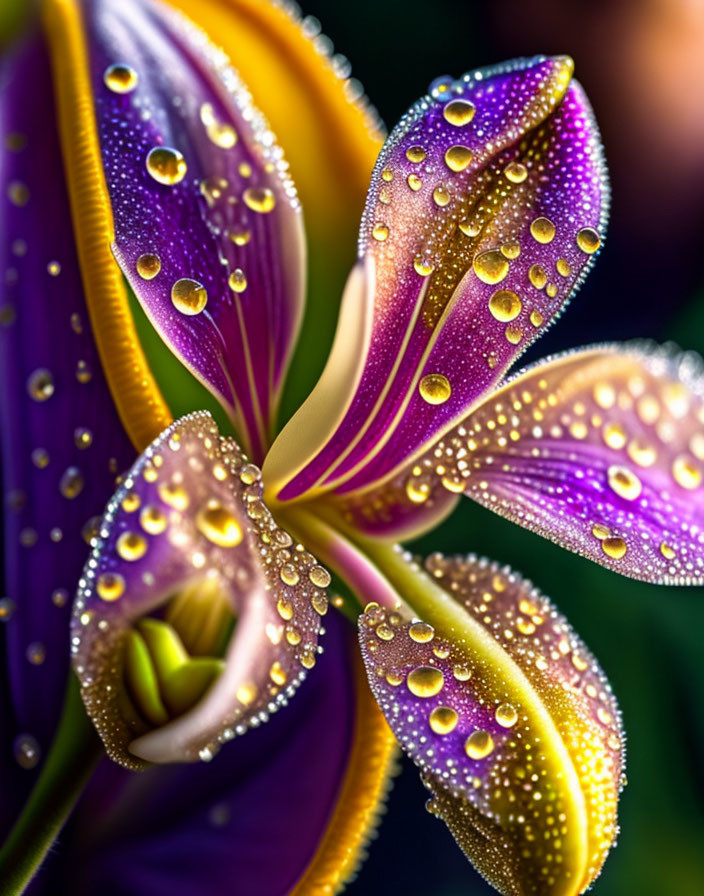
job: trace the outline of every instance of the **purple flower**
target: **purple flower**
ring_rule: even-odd
[[[471,555],[416,562],[395,544],[435,527],[464,493],[504,516],[622,574],[657,583],[702,583],[704,409],[699,361],[648,345],[596,346],[544,361],[507,378],[507,370],[562,311],[603,244],[609,193],[598,131],[568,57],[538,57],[436,81],[395,127],[378,155],[328,362],[310,394],[282,429],[277,414],[299,333],[316,373],[314,328],[302,325],[308,292],[317,315],[336,307],[333,284],[380,135],[373,112],[359,100],[340,60],[331,65],[313,23],[262,3],[182,3],[205,32],[166,5],[140,0],[46,0],[43,29],[12,59],[2,106],[5,294],[2,305],[3,449],[9,497],[6,527],[9,599],[3,603],[15,755],[25,768],[36,766],[56,727],[68,658],[69,602],[71,652],[85,707],[110,757],[140,775],[103,765],[92,779],[73,825],[80,889],[279,893],[336,892],[352,874],[386,791],[395,738],[419,767],[437,813],[476,867],[504,894],[577,894],[593,883],[614,840],[624,753],[619,711],[599,664],[550,602],[518,574]],[[36,868],[15,835],[0,860],[18,893]],[[3,766],[7,827],[29,789]],[[50,757],[72,755],[67,714]],[[34,793],[36,806],[49,793],[49,761]]]

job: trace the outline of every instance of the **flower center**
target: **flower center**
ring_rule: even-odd
[[[204,696],[225,668],[224,655],[236,623],[227,594],[219,580],[210,578],[188,585],[173,595],[157,616],[148,616],[140,620],[127,634],[124,658],[124,674],[126,689],[136,715],[133,722],[136,728],[159,726],[187,712]]]

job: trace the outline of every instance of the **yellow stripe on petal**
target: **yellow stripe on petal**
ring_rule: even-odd
[[[94,115],[87,51],[80,10],[75,0],[46,0],[44,7],[44,29],[50,52],[54,74],[59,130],[72,209],[74,229],[87,304],[103,368],[122,423],[136,448],[140,451],[171,422],[171,414],[151,373],[136,333],[121,272],[113,258],[110,247],[114,239],[112,211],[105,181]]]
[[[381,806],[389,788],[398,755],[396,740],[369,689],[361,659],[356,652],[352,658],[357,687],[357,717],[355,734],[347,770],[332,817],[316,853],[303,877],[288,896],[328,896],[341,890],[355,872],[363,858],[363,851],[378,822]]]

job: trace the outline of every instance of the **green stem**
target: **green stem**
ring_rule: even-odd
[[[29,798],[0,852],[0,878],[5,896],[19,896],[29,884],[60,832],[104,751],[101,743],[83,707],[77,680],[71,674],[60,722],[49,753]]]

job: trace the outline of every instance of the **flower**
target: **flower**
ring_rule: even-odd
[[[208,769],[208,789],[229,778],[230,761],[253,760],[251,739],[281,720],[303,752],[292,766],[287,736],[254,778],[257,811],[289,844],[283,869],[263,860],[261,826],[252,825],[240,874],[260,893],[334,891],[350,875],[383,793],[394,742],[366,692],[356,690],[359,663],[343,621],[327,609],[332,571],[336,605],[358,619],[361,654],[373,695],[402,747],[420,768],[431,802],[472,862],[503,893],[577,894],[593,883],[615,838],[624,746],[618,707],[597,661],[550,602],[518,574],[472,555],[415,562],[394,544],[435,527],[463,494],[617,572],[651,582],[701,583],[702,388],[696,361],[642,345],[592,347],[543,361],[507,379],[506,371],[565,306],[603,243],[609,194],[596,124],[567,57],[538,57],[435,82],[392,131],[376,162],[331,354],[316,386],[279,433],[276,416],[305,308],[305,242],[301,206],[283,151],[224,52],[174,9],[147,2],[49,0],[44,12],[52,69],[39,42],[20,56],[6,104],[8,233],[17,264],[14,302],[5,306],[8,386],[3,408],[10,482],[26,493],[8,527],[10,541],[34,552],[37,561],[12,567],[14,589],[33,596],[18,603],[9,630],[11,659],[30,632],[56,627],[35,605],[48,576],[73,570],[79,587],[71,622],[73,662],[86,708],[111,757],[128,767],[212,759],[223,743],[235,740]],[[281,10],[242,1],[231,12],[216,4],[189,10],[226,44],[255,89],[263,57],[275,71],[292,66],[296,106],[259,93],[295,146],[312,248],[324,254],[334,243],[331,226],[343,223],[377,134],[371,112],[336,104],[333,80],[303,60],[299,33]],[[34,731],[55,720],[56,685],[36,700],[36,681],[22,667],[13,674],[13,698]],[[85,513],[132,458],[133,446],[141,450],[101,517]],[[55,548],[81,527],[93,550],[79,579],[82,552]],[[205,773],[180,769],[146,781],[196,782]],[[322,108],[331,111],[327,140],[306,125]],[[49,634],[31,643],[30,662],[42,666]],[[74,228],[48,233],[45,221],[66,218],[70,206]],[[223,878],[223,854],[209,842],[219,860],[203,872]],[[42,117],[24,93],[38,84]],[[286,53],[259,45],[267,32]],[[52,73],[60,138],[53,133]],[[299,709],[268,717],[291,698]],[[123,777],[108,788],[120,806]],[[155,344],[155,331],[180,365]]]

